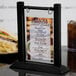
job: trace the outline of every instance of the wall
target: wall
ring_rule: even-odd
[[[42,6],[50,6],[48,7],[53,6],[54,3],[61,3],[62,5],[62,18],[61,31],[61,35],[62,33],[61,38],[62,45],[67,45],[67,24],[68,20],[72,19],[73,16],[73,19],[76,19],[75,12],[76,14],[76,4],[75,6],[76,0],[67,0],[69,1],[65,0],[0,0],[0,26],[1,28],[5,28],[10,31],[16,34],[17,34],[17,20],[16,7],[15,9],[16,5],[16,2],[19,1],[24,1],[25,3],[25,5],[29,5]]]

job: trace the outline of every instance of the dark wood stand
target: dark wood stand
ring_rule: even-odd
[[[19,54],[18,55],[18,59],[19,61],[14,63],[10,68],[15,69],[21,69],[33,71],[44,72],[49,73],[60,74],[64,74],[68,72],[70,70],[64,66],[61,65],[61,4],[54,4],[54,7],[44,7],[30,6],[24,6],[24,2],[17,2],[17,12],[18,26],[18,50]],[[50,10],[54,12],[54,64],[49,63],[51,64],[49,64],[37,62],[29,61],[26,60],[26,54],[27,48],[26,50],[25,37],[26,39],[25,35],[26,37],[25,32],[25,20],[24,13],[24,9],[28,9],[41,10]]]
[[[9,68],[14,69],[20,69],[24,70],[35,71],[47,73],[58,74],[63,74],[61,75],[65,74],[70,71],[69,69],[62,65],[63,66],[57,67],[50,64],[48,64],[46,65],[45,63],[41,64],[37,62],[38,63],[33,62],[35,63],[29,62],[31,63],[27,62],[23,63],[25,62],[16,62]]]

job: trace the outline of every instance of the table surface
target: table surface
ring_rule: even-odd
[[[0,76],[62,76],[60,75],[52,74],[40,73],[41,72],[36,73],[32,72],[34,73],[30,72],[19,70],[19,72],[17,72],[9,68],[10,65],[6,64],[0,64]],[[62,52],[62,65],[68,66],[67,65],[67,54],[68,54],[66,49],[68,48],[66,47],[61,48],[63,49]],[[76,73],[70,72],[65,75],[61,75],[64,76],[76,76]]]

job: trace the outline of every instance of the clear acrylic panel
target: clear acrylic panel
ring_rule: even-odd
[[[26,37],[25,35],[26,47],[27,51],[26,56],[26,60],[29,61],[41,62],[45,63],[49,63],[54,64],[54,22],[53,18],[54,20],[53,16],[54,17],[53,13],[55,12],[47,10],[46,11],[44,10],[39,10],[25,9],[25,26],[26,32],[25,30]]]

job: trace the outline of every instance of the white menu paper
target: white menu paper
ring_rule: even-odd
[[[36,61],[37,59],[40,60],[45,60],[50,61],[51,60],[51,56],[50,45],[50,25],[48,23],[42,22],[33,22],[31,23],[30,32],[30,48],[31,52],[30,50],[31,59]]]

